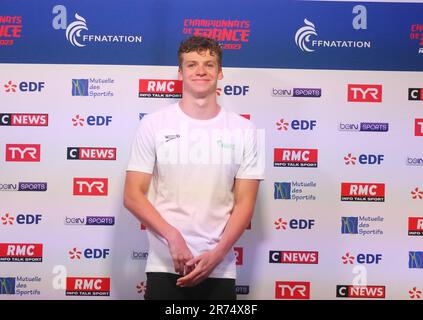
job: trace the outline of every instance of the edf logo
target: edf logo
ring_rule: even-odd
[[[16,221],[16,224],[27,224],[29,225],[34,224],[38,224],[40,223],[42,219],[42,215],[40,214],[18,214],[15,218],[12,214],[8,213],[3,214],[0,219],[0,224],[5,225],[14,225]]]
[[[239,95],[246,96],[249,91],[249,86],[240,86],[236,85],[232,86],[230,85],[226,85],[223,89],[223,91],[225,95],[234,96],[241,96]],[[221,88],[217,88],[216,91],[217,95],[220,96],[221,94],[222,89]]]
[[[350,153],[348,153],[344,158],[344,163],[347,165],[355,165],[358,160],[359,165],[360,164],[365,165],[380,165],[384,159],[384,155],[382,154],[377,155],[371,154],[362,154],[357,157],[354,155]]]
[[[356,256],[356,257],[351,254],[348,251],[343,257],[342,255],[342,260],[343,264],[354,264],[355,260],[358,264],[378,264],[381,262],[382,258],[382,254],[371,254],[361,253]]]
[[[12,82],[13,81],[8,81],[4,86],[5,92],[16,92],[17,90],[21,92],[41,92],[45,87],[45,82],[29,82],[23,81],[18,84],[18,85]]]
[[[277,122],[276,123],[277,129],[281,131],[287,131],[291,126],[292,130],[300,131],[304,131],[308,130],[312,131],[317,125],[317,121],[315,120],[294,120],[290,122],[287,120],[283,118],[282,118]]]
[[[285,230],[289,227],[290,229],[297,230],[311,229],[313,228],[315,224],[315,220],[313,219],[292,219],[288,221],[285,221],[281,218],[277,219],[274,223],[276,230]]]
[[[89,126],[109,126],[112,121],[112,116],[104,116],[96,115],[98,116],[92,115],[91,115],[87,117],[86,118],[78,114],[76,116],[72,118],[72,122],[74,127],[79,126],[84,126],[85,124]]]
[[[75,259],[81,259],[82,254],[84,258],[89,259],[106,259],[107,257],[110,253],[110,249],[86,248],[83,252],[82,252],[77,249],[79,248],[74,247],[73,249],[68,252],[70,257],[70,259],[74,260]]]

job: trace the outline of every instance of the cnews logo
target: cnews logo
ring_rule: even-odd
[[[43,244],[16,243],[0,243],[0,262],[42,262]]]
[[[318,166],[318,149],[296,149],[274,148],[274,167],[316,167]]]
[[[178,80],[169,80],[147,79],[139,79],[139,98],[182,98],[182,81]]]
[[[408,100],[415,101],[423,101],[423,88],[409,88],[408,91]]]
[[[385,298],[385,286],[365,286],[343,285],[337,285],[336,290],[336,297],[341,298],[381,298],[381,299]]]
[[[353,201],[384,202],[385,198],[385,184],[377,183],[341,183],[341,201]]]
[[[423,217],[409,217],[408,220],[408,235],[411,236],[423,236]]]
[[[13,114],[9,113],[0,113],[0,126],[48,126],[48,114],[31,114],[17,113]]]
[[[295,282],[275,281],[275,299],[293,299],[306,300],[310,299],[310,282]]]
[[[65,294],[68,296],[110,296],[110,278],[90,277],[66,277],[66,289]]]
[[[294,88],[286,89],[272,88],[271,96],[276,97],[321,97],[322,89],[320,88]]]
[[[40,162],[40,144],[6,144],[6,161],[13,162]]]
[[[348,84],[348,101],[351,102],[378,102],[376,103],[382,102],[382,85],[368,85],[352,84]]]
[[[318,264],[318,252],[314,251],[269,251],[269,263],[295,264]]]
[[[108,196],[108,178],[73,178],[73,195],[84,196]]]
[[[116,148],[98,147],[67,147],[67,159],[70,160],[116,160]]]

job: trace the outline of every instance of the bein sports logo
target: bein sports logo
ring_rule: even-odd
[[[312,35],[317,36],[317,33],[314,24],[306,19],[304,19],[305,26],[302,27],[296,32],[295,37],[295,42],[298,47],[304,52],[311,52],[315,51],[315,50],[308,48],[306,44],[310,42],[310,38]]]

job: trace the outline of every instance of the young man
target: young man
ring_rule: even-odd
[[[183,99],[177,103],[145,116],[140,123],[132,149],[130,160],[127,169],[124,196],[124,206],[147,227],[150,248],[146,267],[147,281],[146,299],[235,299],[236,260],[232,247],[251,221],[260,180],[263,179],[264,167],[257,150],[257,135],[254,125],[248,120],[219,106],[216,97],[217,81],[223,79],[221,46],[215,41],[204,37],[192,36],[180,44],[178,80],[183,80]],[[149,187],[152,192],[147,199]]]

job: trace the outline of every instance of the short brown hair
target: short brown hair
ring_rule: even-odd
[[[185,40],[181,42],[178,52],[179,67],[183,66],[182,65],[182,54],[191,52],[195,51],[198,53],[209,50],[211,56],[216,54],[219,67],[222,67],[222,48],[220,44],[216,40],[202,36],[191,36]]]

